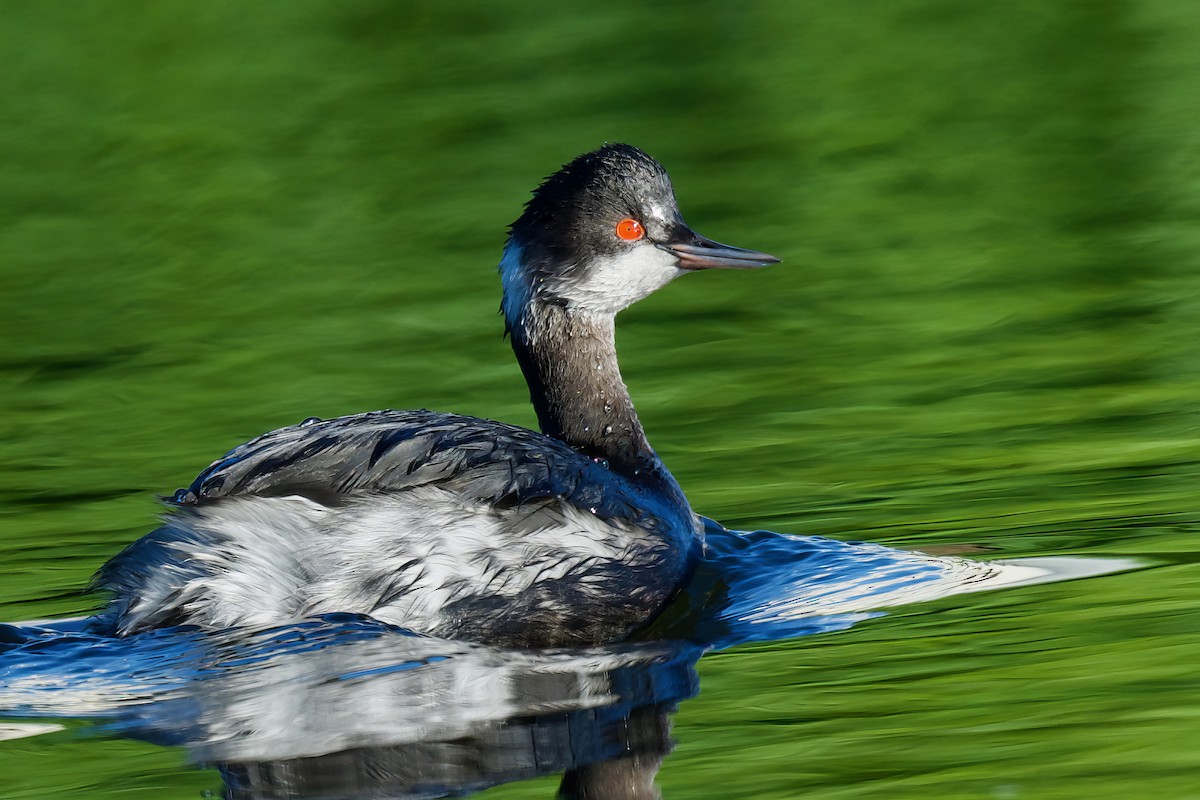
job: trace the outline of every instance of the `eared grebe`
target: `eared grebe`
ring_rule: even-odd
[[[600,643],[622,639],[660,610],[687,577],[701,545],[701,527],[679,486],[649,445],[617,367],[613,319],[618,312],[688,271],[710,268],[754,268],[779,261],[768,254],[719,244],[695,234],[682,220],[668,175],[655,160],[631,145],[611,144],[577,158],[543,182],[511,229],[500,266],[506,327],[531,392],[542,434],[491,420],[425,411],[380,411],[284,427],[237,447],[176,494],[162,526],[128,547],[99,570],[96,583],[113,597],[101,620],[118,636],[180,623],[212,628],[276,624],[304,616],[335,612],[361,613],[416,632],[510,646],[550,646]]]

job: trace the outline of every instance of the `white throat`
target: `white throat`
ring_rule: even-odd
[[[676,256],[650,244],[643,244],[621,254],[598,259],[591,263],[585,276],[562,281],[553,287],[555,294],[567,301],[568,307],[595,313],[614,314],[654,292],[685,272],[677,267]]]

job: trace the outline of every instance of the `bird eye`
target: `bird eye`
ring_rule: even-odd
[[[644,237],[645,233],[643,226],[640,222],[632,218],[626,218],[617,223],[615,230],[616,236],[625,241],[631,242],[636,241]]]

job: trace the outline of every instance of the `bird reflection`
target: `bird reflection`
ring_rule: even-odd
[[[660,641],[571,650],[511,650],[408,634],[364,617],[331,615],[268,630],[207,632],[175,629],[169,649],[166,634],[124,640],[128,682],[121,688],[109,677],[105,703],[89,708],[89,714],[110,717],[108,731],[163,744],[185,746],[194,760],[215,766],[223,776],[227,798],[429,798],[461,795],[511,781],[564,772],[561,796],[571,798],[658,798],[653,778],[670,745],[669,714],[699,689],[694,666],[704,648],[691,643]],[[26,628],[24,643],[9,642],[30,655],[52,641],[66,659],[68,641],[74,641],[76,657],[118,644],[83,631],[74,634]]]
[[[983,562],[900,551],[874,545],[759,531],[739,534],[707,521],[708,550],[684,593],[637,641],[579,649],[507,649],[413,634],[367,617],[334,614],[265,629],[166,628],[118,639],[82,620],[0,626],[0,711],[7,717],[98,717],[106,732],[185,748],[193,761],[217,767],[224,781],[224,796],[236,800],[429,798],[465,795],[501,783],[563,772],[560,797],[619,800],[659,797],[653,778],[670,747],[670,714],[699,690],[695,666],[702,653],[740,643],[786,639],[844,629],[888,606],[985,589],[1094,575],[1137,566],[1116,560],[1060,558]]]
[[[181,713],[192,708],[196,719],[189,738],[195,757],[221,766],[229,798],[438,797],[457,795],[505,782],[564,772],[564,797],[656,797],[652,779],[669,747],[669,715],[677,703],[698,691],[694,667],[701,651],[694,645],[663,643],[569,651],[517,651],[386,632],[375,638],[349,641],[298,657],[286,652],[266,659],[248,671],[237,657],[208,675],[178,700]],[[297,643],[328,634],[329,620],[307,630],[287,630]]]

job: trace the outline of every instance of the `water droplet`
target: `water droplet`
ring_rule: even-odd
[[[605,413],[609,413],[613,411],[613,406],[609,403],[605,402],[603,406],[603,410]]]
[[[597,512],[597,508],[595,507],[590,507],[590,509],[589,509],[592,514],[596,514]]]
[[[609,462],[606,458],[600,457],[594,457],[593,460],[596,463],[606,469],[609,467]]]
[[[312,416],[301,421],[300,426],[305,427],[313,425],[322,422],[322,420],[320,417]]]
[[[585,433],[590,432],[590,426],[585,426],[583,430],[584,430]]]
[[[173,496],[173,502],[182,504],[189,502],[190,499],[194,499],[194,497],[189,489],[185,488],[181,488],[176,491]]]
[[[608,425],[604,427],[603,431],[604,435],[608,435],[612,433],[613,431],[613,426],[609,425]]]

